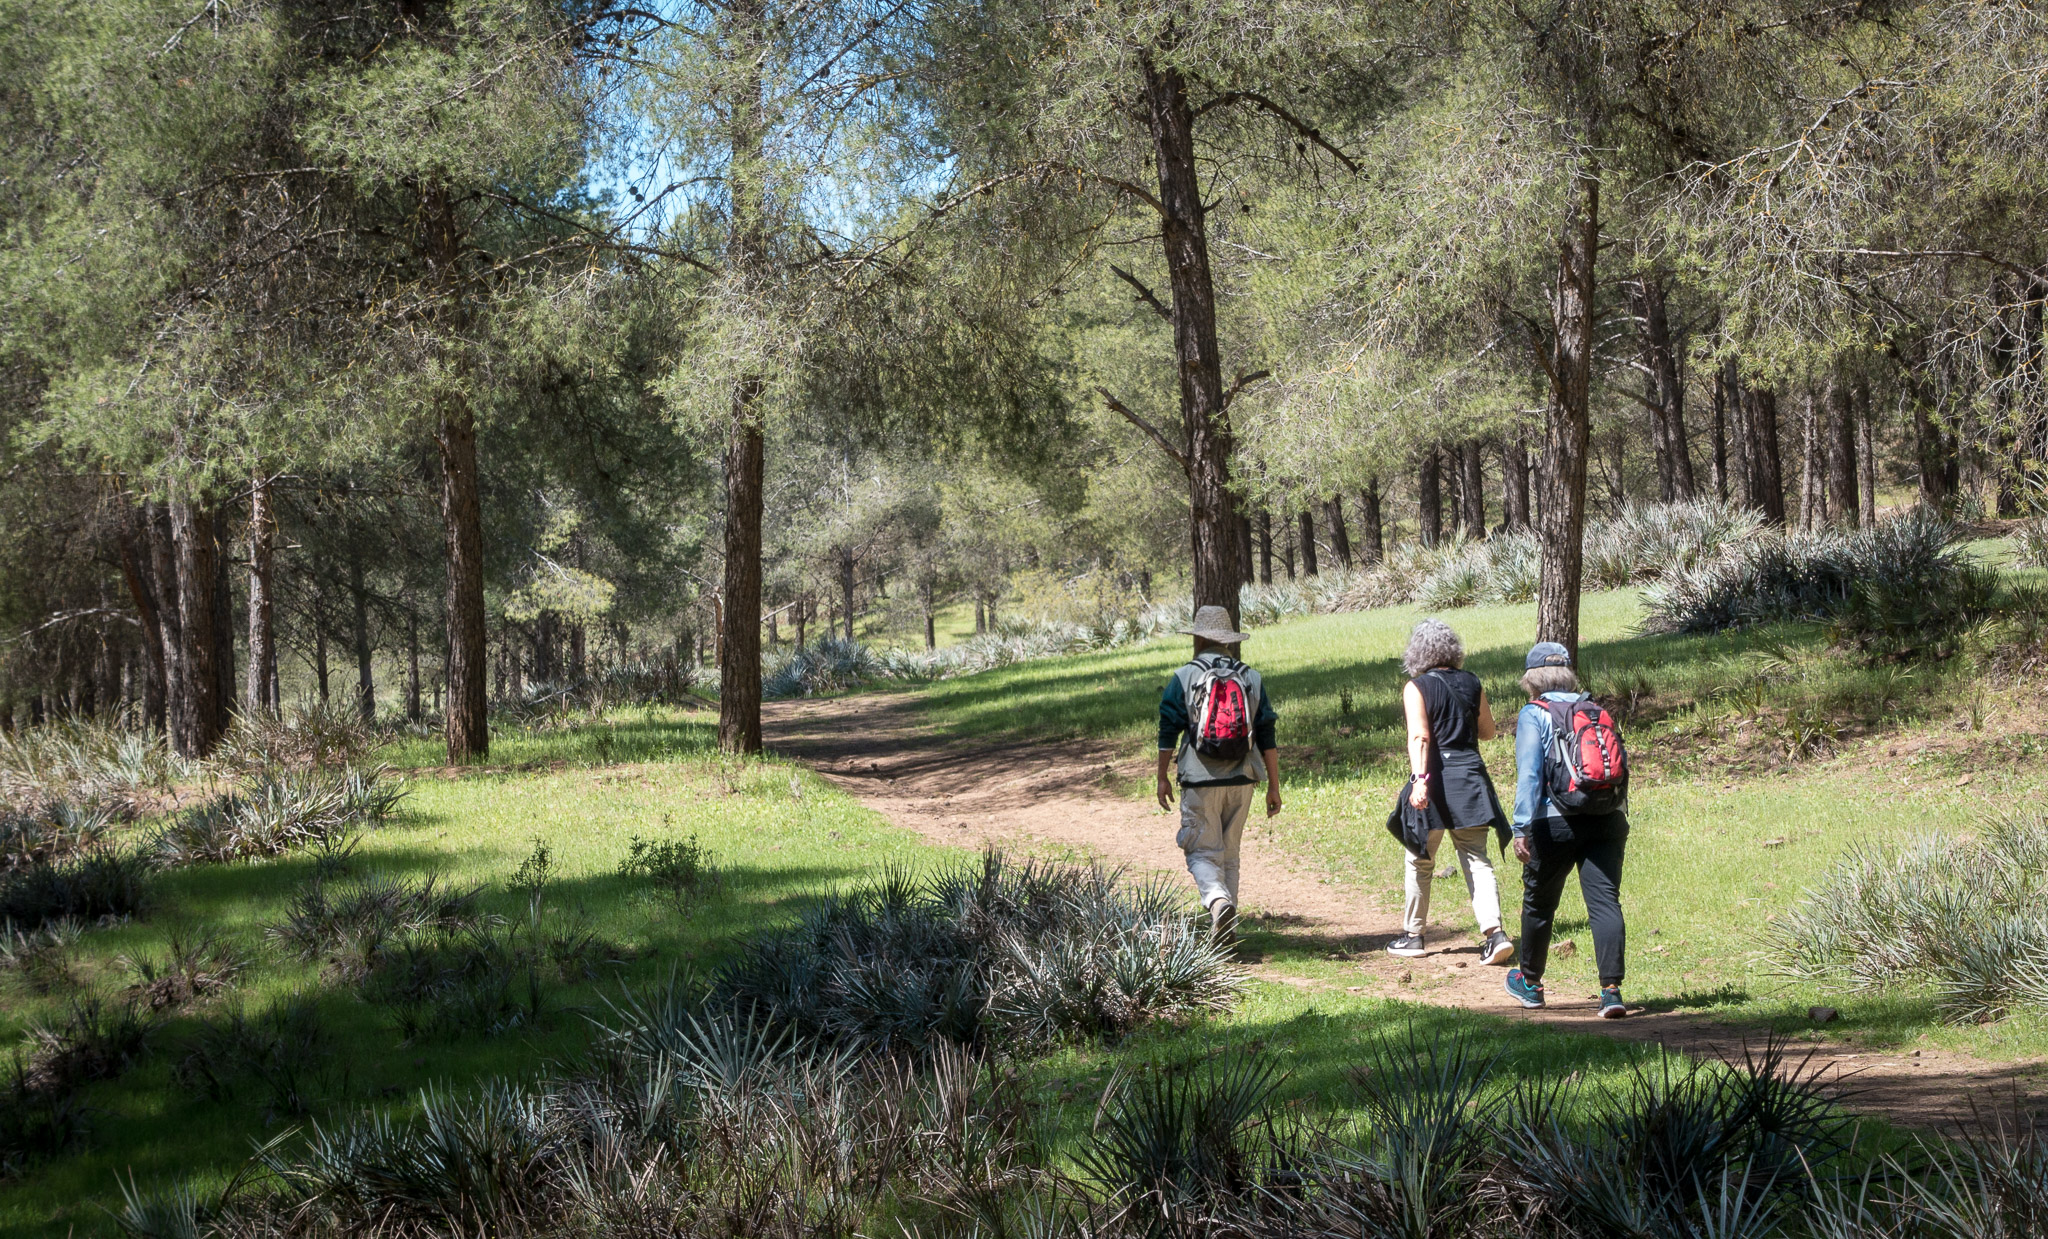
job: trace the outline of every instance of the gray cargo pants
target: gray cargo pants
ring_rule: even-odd
[[[1225,900],[1234,907],[1238,904],[1240,842],[1258,784],[1182,787],[1181,792],[1181,826],[1175,840],[1186,855],[1186,862],[1204,907],[1212,907],[1217,900]]]

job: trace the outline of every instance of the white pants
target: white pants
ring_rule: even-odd
[[[1488,837],[1492,830],[1490,825],[1449,831],[1481,932],[1498,928],[1501,923],[1496,876],[1488,852]],[[1435,872],[1436,858],[1445,830],[1430,831],[1426,855],[1419,857],[1406,851],[1404,933],[1422,935],[1429,916],[1431,886]]]
[[[1244,828],[1257,784],[1185,787],[1181,791],[1181,825],[1175,841],[1186,855],[1186,863],[1205,908],[1222,899],[1235,907],[1238,902],[1240,848]]]

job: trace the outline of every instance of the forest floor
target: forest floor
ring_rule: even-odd
[[[1029,743],[943,733],[933,726],[918,694],[890,693],[768,704],[768,744],[898,824],[941,846],[988,847],[1062,860],[1089,860],[1185,882],[1181,853],[1172,843],[1176,818],[1129,794],[1133,781],[1150,785],[1150,757],[1104,738]],[[1651,996],[1622,1021],[1598,1020],[1591,985],[1554,984],[1550,1007],[1523,1011],[1502,993],[1503,968],[1481,966],[1472,929],[1447,923],[1445,914],[1469,909],[1454,865],[1440,871],[1426,959],[1388,957],[1382,948],[1401,931],[1398,905],[1289,849],[1266,824],[1257,801],[1244,848],[1241,886],[1245,912],[1242,954],[1254,978],[1311,991],[1337,991],[1482,1013],[1504,1021],[1663,1047],[1702,1057],[1736,1058],[1761,1047],[1770,1027],[1736,1013],[1702,1014],[1688,994]],[[2035,1058],[1998,1062],[1937,1045],[1877,1044],[1815,1029],[1793,1033],[1797,1051],[1836,1082],[1849,1108],[1920,1129],[2000,1122],[2037,1109],[2048,1094],[2048,1076]],[[1512,869],[1503,868],[1503,904],[1512,928],[1518,895]],[[1398,876],[1398,855],[1389,845],[1384,868]]]

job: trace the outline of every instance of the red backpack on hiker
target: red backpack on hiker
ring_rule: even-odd
[[[1548,772],[1548,789],[1552,803],[1567,816],[1609,813],[1625,807],[1628,781],[1627,755],[1620,732],[1609,712],[1587,694],[1566,702],[1543,701],[1552,723],[1552,759]]]
[[[1197,662],[1198,673],[1190,686],[1188,697],[1191,743],[1200,757],[1223,762],[1242,761],[1250,751],[1253,703],[1250,699],[1244,665],[1219,655],[1209,662]]]

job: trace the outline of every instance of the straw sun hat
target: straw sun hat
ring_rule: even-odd
[[[1247,634],[1232,630],[1228,609],[1221,606],[1211,605],[1197,608],[1192,624],[1178,629],[1180,633],[1223,644],[1240,643],[1249,639]]]

